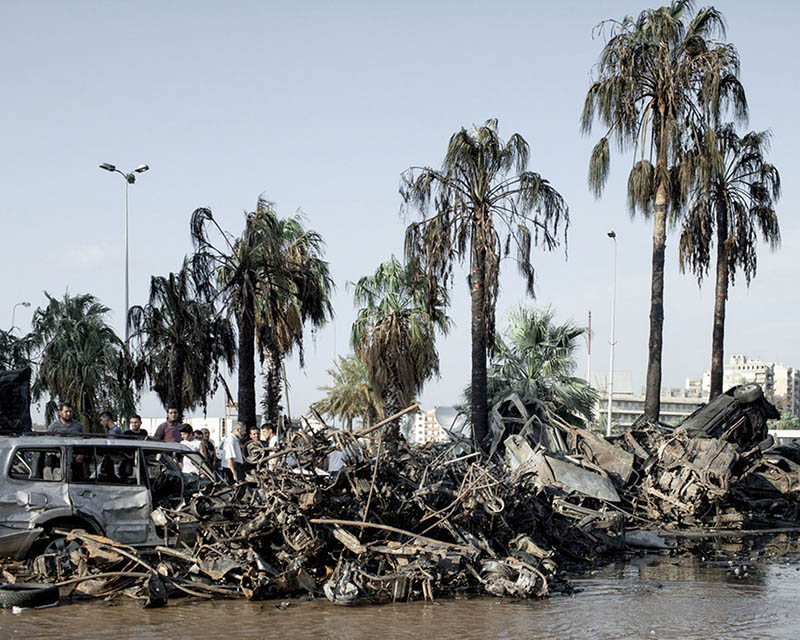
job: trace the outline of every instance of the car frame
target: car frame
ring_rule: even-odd
[[[27,435],[0,438],[0,557],[12,556],[19,559],[43,550],[58,537],[54,530],[82,529],[136,547],[151,547],[169,542],[163,529],[156,526],[150,515],[160,506],[177,506],[188,499],[197,488],[194,477],[182,473],[180,462],[185,456],[190,456],[206,479],[216,481],[216,475],[199,454],[179,444],[123,437]]]

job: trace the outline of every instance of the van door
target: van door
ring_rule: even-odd
[[[113,540],[127,544],[140,544],[146,542],[151,524],[150,517],[151,509],[149,492],[143,478],[141,457],[138,447],[127,447],[96,445],[92,446],[75,446],[71,448],[70,480],[69,493],[76,513],[91,517],[103,527],[105,535]]]
[[[2,470],[5,477],[0,482],[0,522],[15,528],[27,528],[37,526],[40,521],[45,521],[51,518],[71,515],[71,505],[66,482],[64,448],[57,446],[35,445],[16,447],[10,450],[7,470]]]

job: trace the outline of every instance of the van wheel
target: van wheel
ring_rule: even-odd
[[[16,584],[0,584],[0,608],[7,608],[18,607],[29,608],[55,604],[59,603],[59,591],[57,587],[51,585],[38,583],[20,583]]]
[[[70,552],[80,546],[78,542],[74,540],[67,542],[66,537],[55,533],[50,529],[40,535],[32,546],[27,557],[34,557],[45,554],[64,556],[68,557]],[[85,533],[84,529],[69,525],[64,529],[74,530],[80,533]],[[61,528],[61,525],[53,528]]]
[[[734,390],[733,397],[739,402],[743,404],[749,404],[758,400],[763,397],[763,392],[761,386],[755,383],[748,383],[750,384],[745,384],[738,387]]]

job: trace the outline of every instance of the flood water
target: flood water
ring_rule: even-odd
[[[389,640],[396,637],[423,640],[430,638],[478,639],[599,638],[695,639],[716,638],[800,638],[800,562],[796,559],[776,559],[751,565],[737,576],[726,561],[711,562],[650,556],[611,565],[571,581],[579,592],[571,596],[557,596],[541,601],[518,601],[488,598],[374,606],[337,607],[324,600],[311,602],[291,601],[289,606],[281,609],[278,602],[215,601],[211,602],[173,599],[166,608],[145,610],[130,600],[117,603],[83,602],[40,610],[0,611],[0,638],[152,639],[313,638]]]

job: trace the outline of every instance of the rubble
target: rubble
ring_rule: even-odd
[[[160,545],[148,556],[112,540],[79,532],[64,532],[66,544],[57,552],[5,567],[5,579],[56,583],[63,595],[102,597],[121,593],[148,606],[163,606],[175,594],[201,598],[240,597],[260,599],[302,595],[326,598],[337,605],[479,595],[537,598],[570,588],[561,565],[594,562],[610,553],[639,548],[670,550],[701,532],[780,528],[799,524],[800,451],[771,448],[765,423],[775,409],[750,388],[744,396],[736,389],[699,410],[676,429],[640,421],[620,436],[608,440],[586,429],[565,422],[537,403],[512,396],[492,409],[492,440],[488,454],[463,441],[414,448],[376,434],[383,422],[357,434],[329,429],[295,431],[277,450],[249,447],[247,481],[230,487],[220,482],[205,484],[189,501],[174,508],[160,507],[151,516],[168,541],[178,529],[197,528],[193,544]],[[346,463],[340,470],[328,473],[326,461],[334,450]]]

